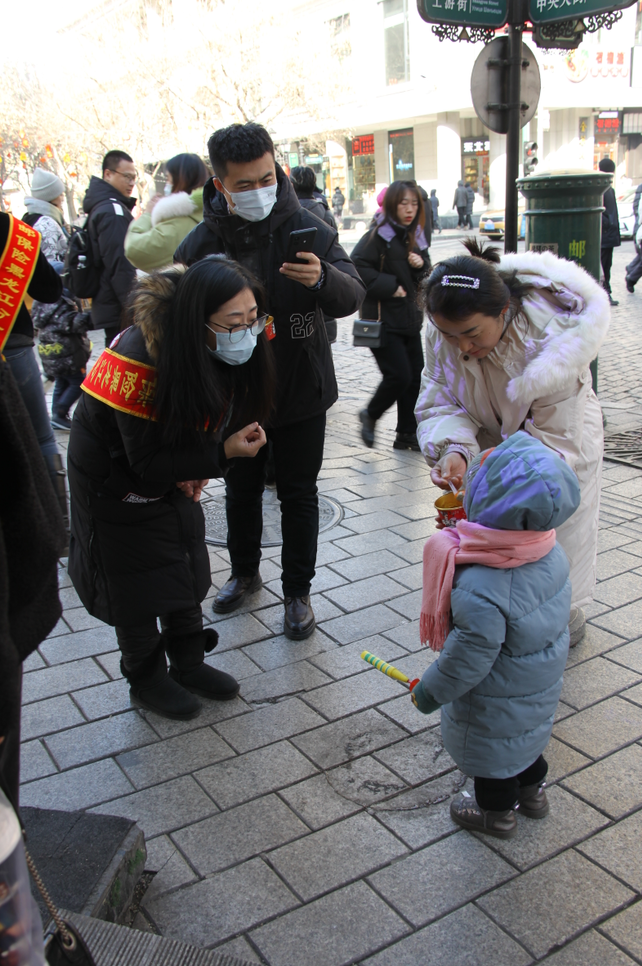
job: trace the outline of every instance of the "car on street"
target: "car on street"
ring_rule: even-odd
[[[503,209],[490,209],[480,215],[479,222],[479,234],[497,240],[504,238],[505,217],[505,213]],[[525,204],[522,200],[518,207],[519,227],[519,239],[525,239]]]
[[[634,187],[625,191],[617,197],[620,233],[622,240],[629,240],[633,238],[634,217],[632,207],[636,189]]]

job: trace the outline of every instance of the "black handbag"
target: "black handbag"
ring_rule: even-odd
[[[96,966],[95,961],[83,938],[72,924],[62,918],[51,898],[37,870],[29,853],[25,847],[25,858],[30,872],[54,921],[56,929],[46,942],[45,947],[46,962],[51,966]]]
[[[353,345],[357,347],[380,348],[383,344],[383,324],[381,320],[371,321],[358,319],[353,322]]]
[[[354,321],[353,326],[353,345],[356,347],[367,347],[372,349],[382,347],[384,343],[384,324],[381,319],[381,303],[379,300],[378,305],[378,317],[376,321],[359,319]],[[385,259],[385,255],[381,255],[380,272],[383,270],[383,266]]]

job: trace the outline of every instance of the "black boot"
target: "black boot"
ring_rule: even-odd
[[[197,633],[171,639],[164,631],[162,638],[170,663],[169,675],[184,688],[191,692],[213,700],[232,700],[239,692],[239,684],[233,677],[204,663],[204,653],[212,651],[218,643],[218,633],[212,629],[204,629]]]
[[[133,705],[155,712],[164,717],[172,719],[187,720],[194,718],[201,710],[201,703],[168,674],[162,639],[146,660],[133,671],[128,671],[121,658],[121,671],[130,684],[130,700]]]
[[[415,433],[401,433],[397,432],[395,440],[393,444],[393,449],[402,450],[410,450],[420,452],[420,447]]]
[[[61,554],[62,558],[69,555],[69,519],[65,481],[66,476],[61,457],[59,453],[55,453],[51,457],[50,477],[59,503],[63,519],[66,537],[66,542]]]
[[[212,607],[215,613],[226,613],[235,609],[241,605],[247,595],[255,593],[263,587],[261,577],[258,573],[252,576],[240,576],[232,575],[219,591],[214,600]]]
[[[367,409],[364,409],[359,412],[359,419],[361,423],[361,436],[364,443],[368,448],[372,448],[375,440],[375,432],[376,420],[372,419],[369,414]]]
[[[284,597],[285,614],[284,623],[284,635],[291,640],[302,640],[308,638],[316,628],[315,616],[310,601],[310,595],[299,597]]]

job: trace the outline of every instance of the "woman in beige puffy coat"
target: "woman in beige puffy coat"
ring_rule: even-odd
[[[136,268],[146,273],[173,265],[174,252],[190,231],[203,220],[203,186],[210,176],[207,167],[198,155],[184,153],[171,158],[166,164],[167,180],[164,196],[155,194],[149,201],[144,213],[129,225],[125,241],[125,256]]]
[[[576,473],[581,491],[581,506],[558,531],[558,538],[569,559],[573,592],[570,630],[573,644],[582,638],[586,621],[581,608],[592,599],[595,577],[603,440],[601,409],[592,388],[589,364],[596,356],[606,334],[610,317],[607,294],[582,267],[548,253],[500,254],[471,240],[465,244],[470,254],[440,262],[423,286],[424,307],[431,322],[426,332],[426,360],[416,410],[418,440],[436,484],[448,490],[449,481],[460,486],[467,465],[481,449],[496,445],[521,428],[559,454]]]

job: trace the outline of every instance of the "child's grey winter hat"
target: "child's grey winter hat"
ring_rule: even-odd
[[[37,168],[32,176],[31,197],[42,201],[51,202],[64,193],[64,186],[61,180],[53,173],[41,168]]]

